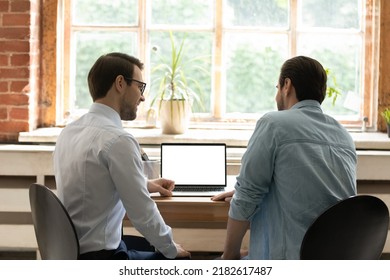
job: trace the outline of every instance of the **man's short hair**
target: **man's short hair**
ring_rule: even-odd
[[[100,56],[90,70],[88,76],[88,84],[90,93],[93,100],[94,101],[105,97],[108,91],[111,87],[115,80],[118,75],[122,75],[128,78],[133,78],[134,68],[135,64],[141,71],[143,68],[143,63],[139,59],[124,53],[114,52]]]
[[[303,56],[298,56],[292,58],[288,60],[282,65],[279,80],[279,86],[283,86],[285,79],[288,78],[290,79],[295,89],[297,98],[300,101],[309,99],[316,100],[321,104],[326,96],[327,80],[327,76],[326,72],[321,64],[316,60],[309,57]]]

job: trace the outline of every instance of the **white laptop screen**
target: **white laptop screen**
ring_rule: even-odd
[[[173,180],[177,186],[183,185],[194,186],[226,186],[226,144],[179,144],[163,143],[161,146],[161,177]]]

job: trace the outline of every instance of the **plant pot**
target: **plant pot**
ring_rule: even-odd
[[[387,130],[388,136],[390,139],[390,123],[387,123]]]
[[[191,112],[191,105],[189,100],[161,100],[159,106],[159,118],[162,129],[162,134],[183,134],[187,130],[189,123]]]

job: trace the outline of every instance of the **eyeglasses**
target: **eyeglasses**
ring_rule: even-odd
[[[146,83],[142,82],[138,80],[126,77],[124,77],[125,80],[130,83],[133,81],[137,83],[138,83],[138,87],[140,91],[140,92],[142,96],[144,92],[146,87]]]

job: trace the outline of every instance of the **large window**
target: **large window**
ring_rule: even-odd
[[[60,89],[61,104],[58,117],[59,122],[63,121],[65,116],[77,115],[88,109],[91,103],[86,82],[87,73],[94,62],[101,54],[114,51],[125,52],[139,57],[145,64],[144,77],[148,83],[146,95],[147,99],[142,108],[143,112],[147,110],[156,89],[155,77],[151,70],[158,63],[161,56],[170,56],[170,31],[179,45],[184,37],[186,57],[189,61],[196,56],[202,58],[200,67],[207,71],[199,71],[199,67],[191,67],[192,74],[202,87],[201,91],[204,108],[195,109],[197,122],[208,121],[245,122],[255,121],[264,113],[276,109],[274,100],[280,67],[284,60],[297,55],[306,55],[318,59],[330,72],[329,85],[336,86],[341,92],[334,104],[332,98],[327,98],[323,105],[324,110],[349,126],[360,126],[363,116],[373,116],[371,102],[375,91],[376,29],[374,0],[196,0],[76,0],[60,2],[63,13],[63,33],[61,79],[63,85]]]

